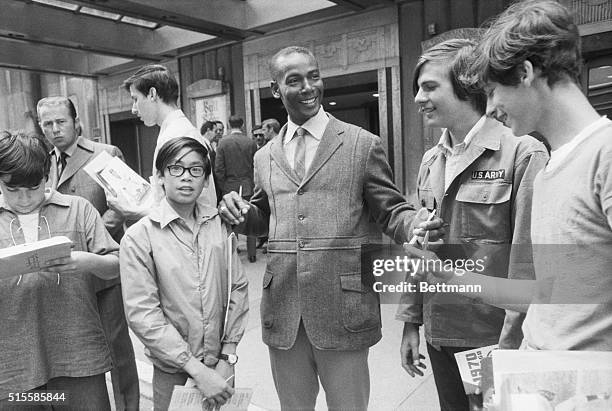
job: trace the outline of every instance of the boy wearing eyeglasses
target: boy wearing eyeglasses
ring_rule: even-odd
[[[180,137],[169,141],[161,147],[155,162],[156,171],[165,193],[160,205],[148,215],[129,228],[121,243],[120,261],[124,300],[128,324],[143,343],[154,366],[153,383],[155,410],[166,410],[169,405],[174,385],[184,385],[188,377],[192,378],[210,406],[217,406],[225,403],[233,393],[232,385],[236,360],[236,347],[244,332],[248,312],[247,280],[237,258],[233,259],[231,273],[226,259],[228,230],[219,218],[217,209],[196,201],[207,182],[211,169],[206,147],[190,137]],[[232,286],[228,304],[228,281]]]
[[[0,249],[46,239],[52,236],[67,236],[73,243],[73,249],[70,256],[49,261],[52,265],[37,272],[0,279],[0,410],[20,409],[47,409],[49,402],[48,391],[55,391],[54,405],[70,410],[92,409],[111,410],[104,374],[113,367],[98,309],[94,276],[107,280],[117,277],[119,272],[118,245],[111,237],[96,209],[85,199],[44,189],[51,169],[47,146],[41,136],[1,131],[0,138]],[[26,404],[20,401],[41,398],[38,405]]]

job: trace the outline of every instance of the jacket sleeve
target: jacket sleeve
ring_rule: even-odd
[[[244,223],[237,226],[237,231],[242,234],[262,237],[268,235],[270,212],[269,202],[267,194],[263,188],[263,180],[265,172],[261,169],[265,166],[263,159],[265,156],[269,156],[269,152],[261,150],[256,155],[254,161],[254,192],[249,202],[250,208]]]
[[[544,168],[549,158],[548,153],[543,144],[534,141],[533,144],[528,144],[529,150],[522,155],[517,156],[514,172],[512,195],[512,222],[513,234],[509,260],[508,279],[535,279],[533,263],[533,255],[531,247],[531,215],[533,187],[534,180],[538,172]],[[507,309],[503,327],[500,335],[499,346],[503,349],[518,349],[523,339],[522,324],[526,314]]]
[[[414,206],[406,201],[393,181],[392,171],[389,165],[379,137],[372,135],[370,147],[366,157],[364,180],[364,198],[373,218],[382,227],[384,232],[398,243],[409,241],[409,229],[415,214]]]
[[[226,172],[225,163],[224,146],[226,145],[220,142],[217,148],[215,159],[214,174],[215,174],[216,180],[219,185],[219,189],[223,195],[227,192],[225,190]]]
[[[161,307],[155,265],[152,257],[149,237],[143,226],[135,225],[130,228],[121,242],[120,255],[120,266],[123,297],[127,321],[131,329],[149,350],[152,356],[167,364],[177,368],[182,368],[192,356],[188,343],[181,336],[175,327],[167,321]]]
[[[234,250],[229,250],[232,254],[232,274],[231,272],[232,283],[229,306],[227,316],[222,343],[238,343],[243,336],[248,319],[249,304],[248,299],[248,282],[244,268],[241,263],[235,248]]]
[[[401,295],[398,305],[395,318],[400,321],[419,324],[423,324],[423,294],[418,291],[413,292],[406,292]],[[419,198],[419,189],[422,183],[422,179],[423,163],[421,165],[417,179],[417,201],[420,203],[421,198]],[[409,273],[408,272],[406,281],[412,281]],[[412,234],[412,221],[408,232]]]

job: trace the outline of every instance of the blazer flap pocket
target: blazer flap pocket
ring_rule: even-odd
[[[273,277],[273,274],[269,271],[266,270],[264,274],[263,281],[263,288],[267,288],[269,287]]]
[[[456,201],[485,204],[497,204],[506,202],[510,200],[512,192],[512,185],[507,183],[495,184],[465,184],[459,187],[456,197]]]
[[[361,293],[365,292],[361,280],[361,273],[357,272],[358,273],[354,273],[340,274],[341,286],[343,290],[359,292]]]

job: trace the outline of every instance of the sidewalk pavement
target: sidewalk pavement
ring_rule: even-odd
[[[396,305],[381,305],[383,339],[370,349],[369,359],[371,386],[369,409],[374,411],[383,410],[407,410],[422,411],[439,410],[436,389],[430,369],[425,370],[425,376],[412,378],[401,368],[399,350],[403,324],[394,319]],[[275,390],[269,363],[268,349],[261,339],[261,330],[259,307],[262,291],[262,283],[266,257],[261,250],[257,250],[257,262],[250,263],[245,252],[239,253],[242,263],[246,270],[249,281],[249,295],[250,307],[248,324],[243,338],[237,349],[239,361],[236,367],[236,386],[253,388],[253,395],[249,411],[279,410],[280,406]],[[140,381],[141,398],[140,409],[144,411],[152,411],[152,366],[145,356],[142,343],[132,334]],[[324,394],[321,388],[317,401],[316,410],[326,410]],[[109,373],[107,375],[107,385],[111,391]],[[247,249],[241,241],[241,249]]]

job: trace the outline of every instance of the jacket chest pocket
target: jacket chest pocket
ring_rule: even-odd
[[[484,242],[508,242],[511,238],[511,206],[512,184],[504,182],[485,184],[465,184],[460,187],[456,196],[461,226],[460,230],[462,239]]]
[[[436,206],[436,201],[433,192],[428,186],[424,188],[419,188],[418,192],[418,196],[419,202],[421,207],[427,208],[429,210],[433,210]]]

